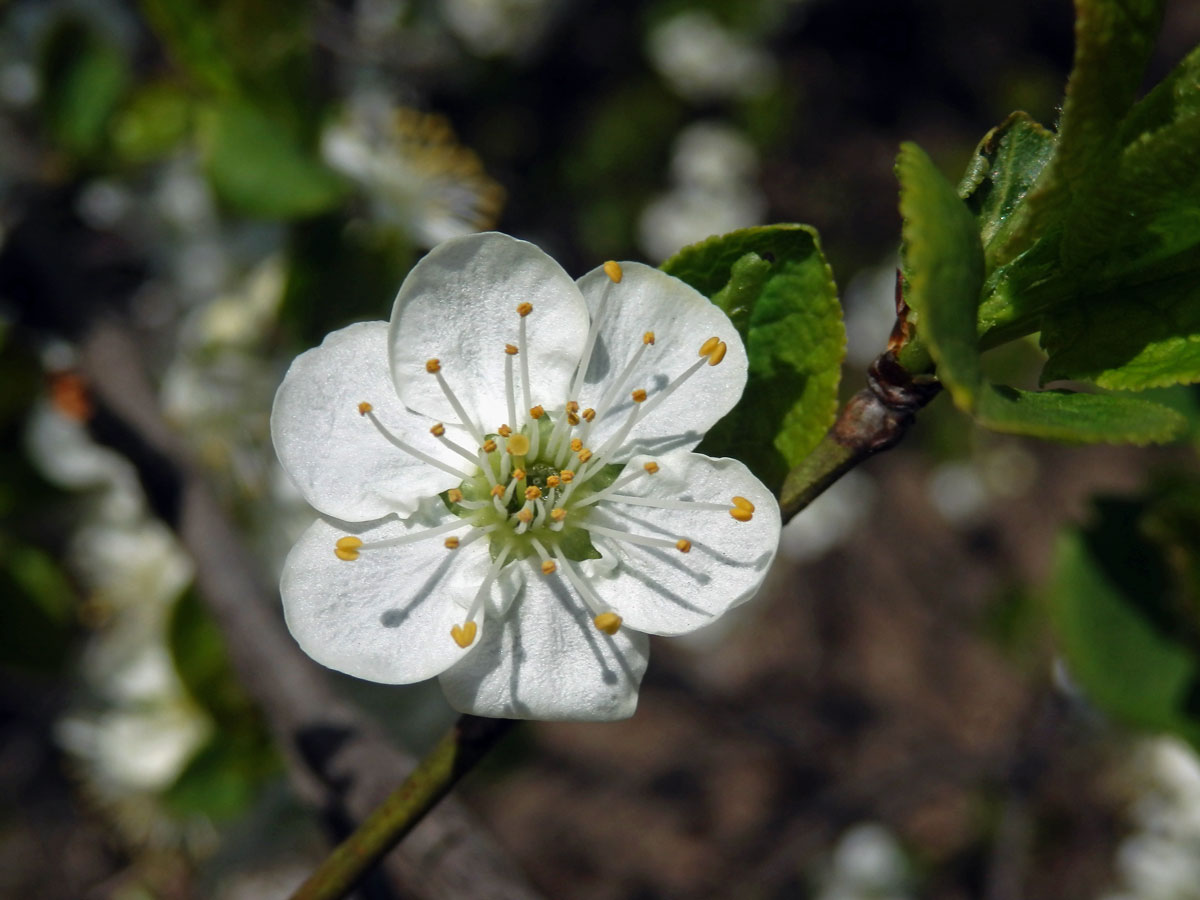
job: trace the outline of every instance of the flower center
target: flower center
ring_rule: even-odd
[[[505,565],[533,561],[543,576],[559,573],[591,611],[596,629],[611,635],[618,631],[623,620],[577,570],[576,563],[602,557],[596,542],[660,547],[686,554],[693,549],[689,538],[636,534],[597,512],[605,503],[673,509],[696,509],[728,512],[737,521],[750,521],[755,506],[743,497],[720,503],[622,494],[625,487],[659,472],[659,462],[630,466],[622,447],[637,424],[705,365],[714,366],[723,361],[727,345],[715,336],[702,343],[697,361],[652,395],[643,387],[630,387],[644,357],[655,346],[655,332],[647,331],[621,372],[609,384],[594,407],[581,409],[577,399],[608,309],[607,294],[591,323],[584,350],[569,389],[569,397],[550,408],[533,404],[526,320],[535,310],[528,301],[517,305],[516,343],[504,344],[507,421],[488,431],[473,419],[455,393],[438,358],[424,363],[475,446],[466,447],[451,438],[444,423],[434,422],[429,432],[466,463],[463,469],[421,451],[385,429],[368,402],[359,403],[359,411],[397,448],[462,479],[459,486],[439,495],[454,517],[441,525],[388,540],[366,543],[354,535],[339,539],[334,550],[339,559],[353,562],[365,550],[396,546],[445,534],[444,547],[454,551],[486,536],[492,561],[461,626],[455,625],[450,636],[463,649],[474,643],[486,596]],[[622,281],[621,265],[611,261],[603,265],[609,291]],[[603,443],[591,442],[594,422],[615,422]],[[631,402],[623,413],[618,400],[625,395]]]

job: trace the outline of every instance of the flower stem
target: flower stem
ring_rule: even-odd
[[[342,842],[292,896],[292,900],[334,900],[345,897],[376,863],[400,842],[450,790],[515,724],[513,720],[484,718],[464,714],[439,742],[420,762],[404,782]]]

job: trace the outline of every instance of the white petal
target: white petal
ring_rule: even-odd
[[[581,721],[607,721],[628,718],[636,709],[638,688],[648,660],[648,640],[645,635],[622,628],[612,637],[594,628],[591,615],[562,576],[530,574],[501,626],[489,628],[479,649],[439,677],[450,704],[461,712],[504,718]]]
[[[388,367],[386,322],[355,323],[327,336],[320,346],[303,353],[293,362],[277,392],[271,415],[272,439],[280,461],[307,501],[323,514],[345,521],[369,521],[395,512],[406,516],[416,508],[418,500],[458,485],[461,479],[404,452],[389,442],[357,407],[362,400],[372,404],[376,416],[395,434],[425,452],[465,471],[468,464],[428,434],[432,421],[407,411],[396,395]]]
[[[618,402],[606,416],[596,419],[588,443],[594,448],[624,423],[633,404],[629,396],[634,388],[646,389],[652,403],[655,394],[699,360],[699,347],[713,335],[727,343],[727,355],[718,366],[705,365],[636,425],[619,458],[625,459],[637,452],[661,453],[671,449],[690,449],[739,401],[747,379],[747,356],[740,337],[725,313],[684,282],[641,263],[622,263],[623,275],[620,283],[612,283],[601,267],[578,280],[592,316],[605,315],[579,400],[582,407],[596,407],[612,381],[616,380],[642,345],[645,332],[654,332],[654,345],[647,347],[620,394]]]
[[[413,268],[401,287],[393,309],[389,334],[392,371],[399,395],[409,407],[447,422],[459,420],[436,380],[424,367],[428,359],[439,358],[446,381],[484,432],[491,432],[508,419],[505,384],[505,344],[517,344],[520,319],[515,308],[524,301],[532,304],[534,310],[526,319],[528,338],[526,347],[531,386],[531,405],[562,407],[589,329],[586,307],[575,283],[557,263],[532,244],[497,233],[483,233],[450,240],[438,245]],[[521,360],[513,357],[518,410],[525,408],[520,383]]]
[[[738,522],[726,510],[666,509],[601,501],[589,520],[640,535],[692,541],[690,552],[684,554],[673,548],[648,547],[602,538],[613,546],[621,564],[608,575],[591,579],[591,584],[631,628],[653,634],[673,635],[693,631],[754,595],[760,585],[776,553],[781,527],[778,502],[742,463],[731,459],[714,459],[687,451],[656,457],[661,470],[655,475],[640,478],[620,493],[666,500],[691,500],[728,504],[735,495],[747,498],[756,506],[751,522]],[[640,466],[648,457],[635,457],[630,466]]]
[[[357,527],[320,518],[302,536],[288,556],[281,579],[281,592],[287,625],[303,650],[323,665],[365,679],[386,683],[409,683],[433,677],[477,649],[489,623],[476,619],[480,635],[467,650],[460,649],[451,637],[451,628],[462,623],[489,562],[486,537],[456,550],[446,550],[441,536],[397,547],[361,550],[357,560],[345,561],[334,556],[335,541],[351,533],[367,542],[383,540],[426,528],[437,519],[430,517],[421,522],[392,519]]]

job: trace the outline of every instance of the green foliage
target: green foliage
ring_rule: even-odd
[[[181,86],[169,81],[157,81],[141,85],[134,90],[126,103],[116,114],[111,129],[112,149],[122,163],[136,165],[154,161],[166,155],[189,135],[192,116],[192,101]]]
[[[989,384],[980,394],[974,413],[977,422],[992,430],[1062,441],[1086,443],[1098,442],[1144,444],[1171,440],[1179,435],[1188,424],[1180,413],[1159,404],[1129,396],[1050,391],[1031,392]]]
[[[200,120],[207,172],[219,197],[235,210],[249,216],[283,219],[309,217],[328,210],[340,202],[348,191],[348,185],[310,152],[285,128],[251,105],[239,102],[216,104],[205,110]]]
[[[41,59],[42,111],[50,137],[60,149],[77,158],[87,159],[100,152],[106,140],[110,117],[127,89],[130,75],[124,55],[81,22],[65,18],[52,30],[43,47]]]
[[[741,403],[707,435],[698,450],[713,456],[728,455],[739,459],[777,493],[789,468],[799,463],[820,440],[836,415],[838,381],[846,343],[836,288],[813,229],[799,225],[777,225],[739,230],[687,247],[665,262],[662,268],[707,295],[729,315],[745,342],[749,358],[749,380]]]
[[[1180,516],[1178,502],[1169,499],[1179,488],[1175,485],[1144,502],[1108,499],[1097,502],[1096,521],[1087,528],[1067,530],[1056,546],[1055,572],[1048,600],[1059,645],[1075,679],[1097,706],[1119,721],[1155,731],[1171,731],[1200,746],[1200,721],[1196,719],[1200,669],[1200,649],[1196,581],[1182,578],[1172,565],[1171,526],[1184,522],[1193,528],[1200,523],[1200,499],[1193,481],[1185,505],[1189,514]],[[1195,537],[1188,539],[1191,571],[1195,572]]]
[[[915,321],[937,365],[938,376],[961,409],[972,409],[981,377],[980,356],[976,330],[977,310],[984,273],[984,259],[979,229],[970,211],[924,152],[914,144],[908,143],[902,146],[895,169],[900,183],[900,209],[903,220],[902,249],[907,302],[916,313]]]
[[[1013,215],[1034,185],[1054,152],[1055,136],[1023,112],[1015,112],[985,136],[978,146],[958,191],[976,217],[981,238],[989,264],[994,264],[997,249],[1006,245],[1016,221]]]
[[[35,547],[0,537],[0,595],[4,598],[5,614],[4,627],[0,629],[0,663],[40,672],[59,671],[72,647],[74,591],[58,561]]]
[[[217,819],[229,819],[244,811],[256,797],[265,779],[276,773],[280,765],[261,718],[231,670],[221,634],[195,591],[189,591],[177,602],[170,622],[168,640],[177,673],[189,694],[214,719],[214,737],[198,751],[163,798],[177,814],[201,814]]]

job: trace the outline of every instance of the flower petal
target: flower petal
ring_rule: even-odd
[[[391,444],[358,409],[359,402],[369,401],[377,418],[393,432],[419,449],[460,469],[466,464],[428,433],[431,422],[406,410],[395,393],[388,367],[386,322],[371,322],[352,325],[328,335],[320,346],[301,354],[292,364],[276,394],[271,417],[272,438],[278,458],[307,501],[321,513],[345,521],[372,521],[394,512],[406,515],[415,510],[418,500],[458,485],[461,479],[408,454]]]
[[[306,653],[324,665],[357,677],[385,683],[410,683],[433,677],[478,649],[489,625],[477,617],[478,638],[464,651],[451,638],[451,627],[464,624],[467,609],[490,561],[485,538],[452,551],[446,549],[440,536],[391,548],[362,549],[358,559],[344,562],[333,554],[337,539],[352,534],[368,543],[397,537],[428,527],[438,519],[428,517],[404,521],[395,519],[355,526],[320,518],[304,533],[287,558],[280,584],[287,626]]]
[[[633,356],[642,348],[645,334],[653,331],[654,343],[646,349],[608,414],[596,418],[588,446],[598,446],[624,423],[633,404],[629,395],[637,387],[646,390],[653,404],[655,394],[699,360],[698,350],[712,335],[727,343],[727,353],[718,366],[704,365],[637,424],[617,458],[625,459],[637,452],[655,453],[696,447],[704,434],[739,401],[747,380],[747,356],[740,337],[725,313],[685,282],[641,263],[622,263],[622,281],[614,284],[601,267],[587,274],[578,281],[592,316],[605,316],[579,399],[582,407],[597,407],[612,382],[618,379]]]
[[[667,636],[692,631],[753,596],[764,578],[777,550],[781,524],[777,501],[740,461],[712,458],[686,451],[658,457],[659,473],[635,481],[619,493],[667,501],[686,500],[730,504],[735,495],[749,500],[755,508],[751,521],[736,521],[726,510],[666,509],[608,501],[599,501],[587,520],[640,535],[691,541],[691,549],[686,554],[672,548],[644,546],[603,537],[621,561],[611,573],[593,578],[591,584],[632,629]],[[648,457],[635,457],[629,465],[640,466]]]
[[[559,265],[536,246],[495,232],[450,239],[436,247],[412,269],[400,289],[393,309],[389,335],[392,372],[399,395],[409,407],[444,421],[459,421],[435,378],[424,367],[428,359],[439,358],[445,379],[483,432],[493,432],[507,417],[504,345],[518,343],[520,318],[515,308],[528,301],[534,309],[525,319],[528,335],[526,349],[531,385],[531,404],[549,407],[563,404],[589,329],[586,307],[575,283]],[[518,410],[525,409],[520,384],[521,359],[513,358]]]
[[[638,688],[648,660],[648,638],[624,628],[612,637],[596,629],[586,608],[560,576],[529,575],[501,626],[488,629],[479,649],[439,677],[448,700],[457,711],[485,716],[525,719],[584,721],[611,721],[630,717],[636,709]]]

